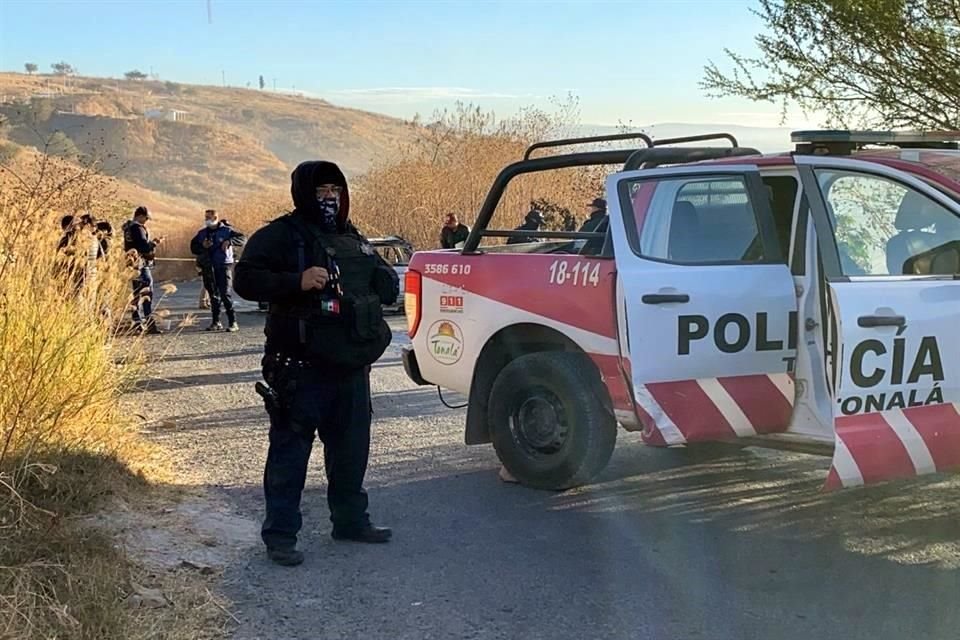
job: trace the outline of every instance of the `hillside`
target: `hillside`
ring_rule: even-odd
[[[413,133],[407,123],[384,116],[335,106],[322,100],[257,90],[189,85],[167,82],[143,82],[90,78],[70,78],[66,83],[59,77],[0,73],[0,114],[8,120],[6,137],[18,144],[39,147],[57,130],[66,136],[64,155],[80,153],[103,158],[106,172],[149,189],[202,202],[219,201],[283,185],[292,167],[302,160],[321,157],[335,159],[350,176],[364,172],[374,160],[390,156]]]
[[[52,227],[62,215],[79,211],[89,211],[98,217],[117,223],[129,218],[135,205],[146,205],[153,213],[155,230],[163,234],[178,230],[185,225],[199,225],[204,205],[196,201],[145,188],[122,178],[106,177],[96,181],[98,197],[111,196],[109,202],[101,202],[96,198],[91,201],[78,200],[70,210],[50,210]],[[0,140],[4,152],[3,165],[4,170],[0,172],[0,191],[8,191],[22,178],[25,183],[32,185],[38,183],[38,175],[45,174],[48,178],[44,184],[56,184],[84,171],[82,167],[68,159],[52,158],[44,159],[43,154],[30,147],[11,147]]]

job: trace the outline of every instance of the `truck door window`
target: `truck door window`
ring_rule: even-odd
[[[843,275],[850,276],[927,275],[928,273],[906,272],[904,267],[907,260],[935,249],[951,242],[960,240],[960,219],[955,214],[927,196],[905,185],[882,176],[839,170],[817,170],[817,175],[834,229]]]
[[[634,248],[643,257],[685,264],[759,262],[765,259],[756,218],[745,181],[741,176],[724,176],[708,177],[699,176],[659,180],[639,180],[630,185],[633,222],[636,226],[640,246]]]
[[[789,176],[764,176],[763,182],[770,196],[770,204],[776,229],[777,240],[781,250],[781,256],[790,256],[790,241],[794,215],[796,210],[798,186],[796,178]]]

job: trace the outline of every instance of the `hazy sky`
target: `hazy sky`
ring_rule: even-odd
[[[35,62],[46,72],[53,61],[66,60],[86,75],[117,77],[134,68],[158,74],[161,79],[204,84],[255,85],[261,73],[269,87],[295,88],[341,104],[407,117],[464,99],[507,114],[526,104],[547,104],[549,97],[574,92],[580,99],[584,124],[687,122],[776,125],[780,117],[777,106],[734,99],[709,99],[698,86],[708,59],[722,60],[725,46],[746,53],[754,51],[753,38],[762,25],[749,10],[754,0],[639,0],[632,2],[541,2],[530,0],[499,2],[416,2],[211,0],[212,23],[208,21],[206,0],[116,0],[112,2],[0,0],[0,70],[22,71],[24,62]],[[801,126],[805,119],[797,112],[787,124]]]

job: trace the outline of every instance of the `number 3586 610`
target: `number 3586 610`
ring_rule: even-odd
[[[424,267],[424,272],[428,274],[453,275],[469,275],[471,270],[471,265],[457,264],[426,264]]]

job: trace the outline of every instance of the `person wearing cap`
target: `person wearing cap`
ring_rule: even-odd
[[[605,199],[597,197],[587,205],[588,217],[580,229],[581,232],[591,232],[598,231],[598,228],[606,218],[607,214],[607,203]]]
[[[539,231],[541,227],[546,223],[543,214],[539,210],[532,208],[526,215],[522,224],[515,229],[518,231]],[[518,236],[511,236],[507,241],[507,244],[512,244],[534,242],[538,242],[539,238],[528,236]]]
[[[605,199],[597,197],[587,205],[588,217],[580,229],[581,232],[590,232],[605,233],[608,227],[607,203]],[[601,253],[604,243],[602,239],[591,239],[585,242],[583,249],[580,252],[581,255],[597,255]]]
[[[453,213],[450,213],[446,216],[444,225],[441,231],[441,247],[444,249],[453,249],[460,243],[465,242],[470,232],[470,228],[459,222],[457,215]]]
[[[147,223],[152,217],[146,206],[137,206],[132,219],[123,225],[124,249],[131,257],[139,275],[132,282],[134,296],[132,314],[134,330],[154,335],[162,333],[156,324],[152,314],[152,299],[154,294],[152,270],[155,258],[155,250],[163,241],[162,236],[151,241]]]

